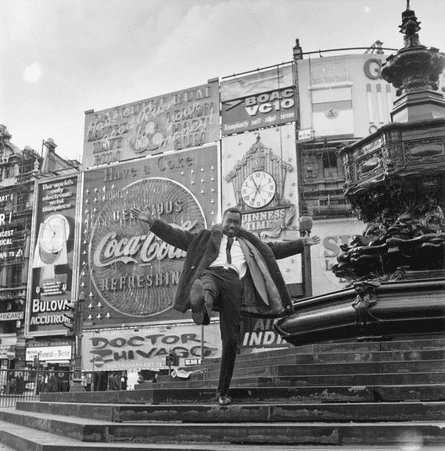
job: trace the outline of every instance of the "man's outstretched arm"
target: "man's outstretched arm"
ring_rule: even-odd
[[[195,234],[185,230],[181,230],[178,226],[173,226],[153,217],[151,213],[143,211],[139,208],[135,207],[130,210],[133,217],[138,220],[147,223],[150,231],[167,243],[175,247],[186,251],[196,235]]]
[[[316,235],[314,236],[310,236],[301,238],[303,241],[304,246],[310,246],[315,245],[320,243],[320,237]]]
[[[272,250],[276,259],[280,259],[289,257],[303,252],[305,246],[312,246],[320,243],[320,238],[316,235],[313,236],[305,237],[295,240],[286,241],[278,242],[269,242],[267,243]]]
[[[132,216],[136,219],[145,222],[149,224],[150,228],[153,223],[154,219],[152,215],[148,213],[143,211],[140,208],[134,207],[130,210]]]

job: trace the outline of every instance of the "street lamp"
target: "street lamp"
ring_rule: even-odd
[[[84,388],[82,384],[82,333],[83,311],[85,300],[85,294],[82,290],[78,297],[77,308],[75,314],[75,331],[74,335],[75,341],[75,349],[74,360],[73,377],[70,389],[71,392],[83,392]]]
[[[312,296],[312,282],[311,259],[311,246],[304,246],[303,255],[303,263],[302,267],[303,277],[304,297],[308,297]],[[303,209],[301,217],[299,219],[299,225],[300,235],[303,237],[309,237],[312,229],[313,224],[313,220],[308,211],[306,204],[303,204]]]

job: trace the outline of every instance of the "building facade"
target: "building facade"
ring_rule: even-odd
[[[18,368],[25,367],[27,362],[26,353],[27,345],[25,337],[25,321],[29,306],[27,299],[29,292],[28,280],[30,263],[30,250],[32,239],[32,224],[35,211],[34,209],[35,183],[40,176],[52,177],[51,172],[66,168],[73,168],[73,164],[59,157],[55,152],[55,145],[52,140],[44,141],[44,150],[41,155],[29,147],[22,150],[11,142],[12,136],[4,125],[0,125],[0,362],[1,368]]]
[[[23,337],[28,264],[29,260],[29,244],[32,216],[32,200],[35,172],[40,166],[43,159],[31,148],[20,149],[11,142],[11,137],[5,125],[0,125],[0,203],[1,207],[0,218],[0,360],[1,368],[8,368],[24,365],[24,337]]]

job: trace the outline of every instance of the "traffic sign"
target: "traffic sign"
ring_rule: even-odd
[[[101,368],[104,364],[105,363],[102,357],[98,356],[95,356],[93,359],[93,366],[97,368]]]
[[[12,346],[10,346],[7,351],[6,353],[7,359],[11,361],[15,359],[16,355],[15,348]]]

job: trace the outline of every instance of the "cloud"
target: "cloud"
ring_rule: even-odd
[[[27,67],[26,67],[23,73],[24,78],[27,82],[31,83],[35,83],[40,79],[42,75],[42,71],[40,67],[37,63],[34,63]]]

